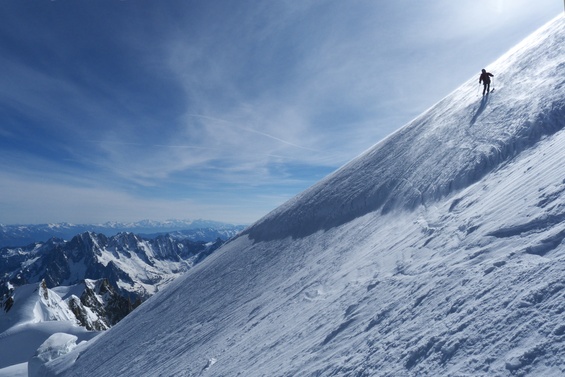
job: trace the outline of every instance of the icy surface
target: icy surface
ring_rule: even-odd
[[[87,344],[47,364],[52,375],[71,376],[443,376],[565,376],[565,125],[565,21],[561,15],[486,69],[495,74],[495,92],[484,98],[477,97],[478,75],[407,126],[315,186],[273,212],[143,304],[115,327]]]
[[[35,355],[30,360],[28,363],[28,377],[45,377],[45,372],[43,369],[45,363],[68,353],[77,346],[76,342],[78,338],[76,336],[64,333],[55,333],[48,338],[37,350]]]

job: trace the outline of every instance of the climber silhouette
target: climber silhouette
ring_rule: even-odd
[[[490,77],[494,77],[494,75],[488,72],[484,69],[482,69],[482,72],[479,79],[479,84],[482,82],[484,86],[483,91],[483,96],[489,93],[490,89],[490,85],[491,81]]]

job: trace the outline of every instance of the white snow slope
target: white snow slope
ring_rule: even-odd
[[[11,377],[17,375],[16,370],[23,370],[27,376],[27,363],[41,344],[50,336],[55,333],[64,333],[74,335],[81,341],[89,340],[99,333],[91,332],[78,325],[75,317],[61,297],[53,290],[41,287],[40,283],[18,287],[14,293],[14,298],[19,303],[7,312],[0,312],[0,377],[6,376]]]
[[[565,18],[559,16],[486,69],[495,74],[495,91],[483,99],[477,96],[478,74],[431,109],[369,151],[270,214],[144,304],[109,331],[67,355],[48,362],[46,374],[68,376],[504,376],[565,376],[565,126]]]

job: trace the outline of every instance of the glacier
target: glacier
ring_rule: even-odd
[[[478,74],[419,117],[331,175],[273,211],[147,301],[110,330],[40,367],[44,376],[535,376],[565,376],[565,19],[561,14],[486,68],[495,75],[494,92],[485,97],[477,96]]]

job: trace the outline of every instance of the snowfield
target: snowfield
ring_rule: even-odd
[[[324,180],[272,212],[146,302],[108,332],[41,366],[39,375],[60,376],[518,376],[565,376],[565,93],[565,18],[560,15],[485,69],[495,74],[494,92],[483,98],[477,96],[478,74],[424,114]]]

